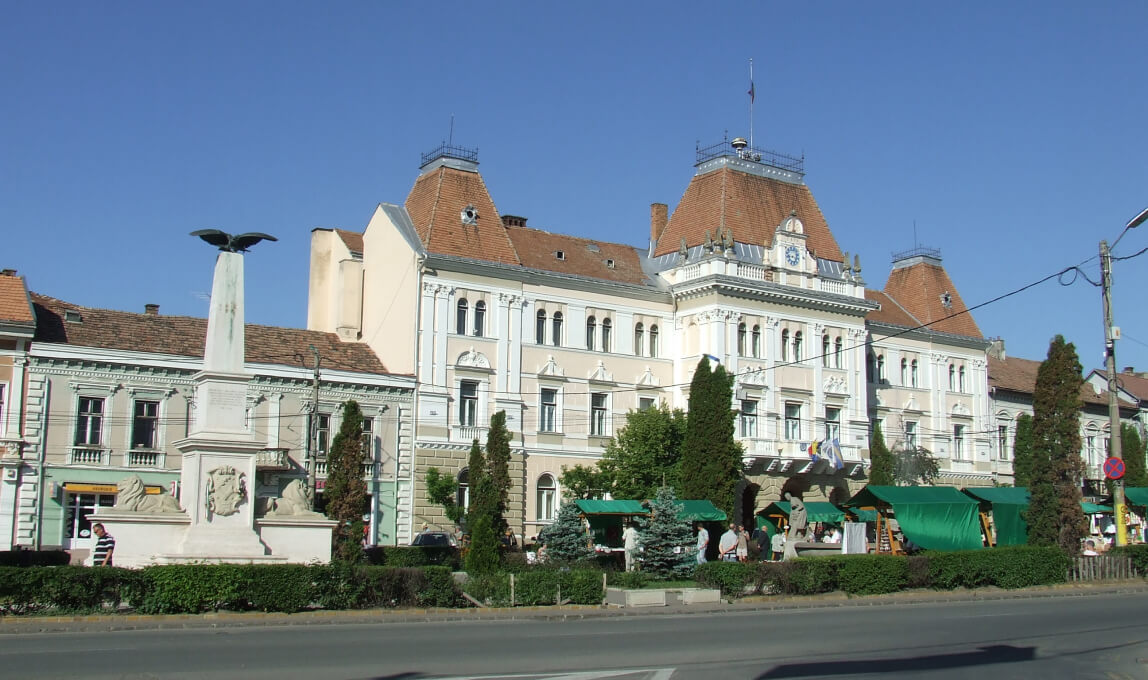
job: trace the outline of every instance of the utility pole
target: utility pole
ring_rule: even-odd
[[[320,353],[314,345],[309,346],[314,358],[312,406],[309,422],[306,463],[307,477],[307,492],[313,508],[315,503],[317,492],[316,467],[316,458],[318,454],[318,420],[319,414],[320,360]]]
[[[1110,425],[1110,454],[1113,458],[1122,459],[1122,451],[1121,426],[1117,390],[1114,329],[1111,306],[1111,256],[1107,240],[1102,240],[1099,245],[1102,274],[1102,287],[1105,333],[1105,362],[1107,382]],[[1114,517],[1116,525],[1116,546],[1127,546],[1127,527],[1124,520],[1125,503],[1124,484],[1123,478],[1112,480],[1113,492]]]

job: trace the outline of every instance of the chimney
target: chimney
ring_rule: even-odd
[[[1007,359],[1005,348],[1005,342],[1003,338],[990,339],[990,346],[987,351],[988,355],[999,360],[1003,361]]]
[[[510,215],[503,215],[501,216],[504,227],[525,227],[528,218],[520,216]]]
[[[668,205],[663,203],[651,203],[651,241],[655,243],[659,240],[662,233],[666,227],[668,222]]]
[[[7,276],[15,276],[18,271],[14,269],[6,268],[1,270],[0,271],[0,275]]]
[[[1133,366],[1127,366],[1123,368],[1123,373],[1129,375],[1135,375],[1135,370]]]
[[[159,316],[159,312],[160,304],[149,303],[145,305],[145,315]]]

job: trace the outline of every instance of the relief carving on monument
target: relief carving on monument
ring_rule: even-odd
[[[209,514],[214,514],[222,516],[229,516],[237,513],[240,505],[247,500],[246,479],[245,474],[228,465],[224,465],[209,471],[206,492],[206,503]]]

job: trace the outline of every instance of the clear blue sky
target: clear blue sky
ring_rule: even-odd
[[[0,266],[19,269],[34,290],[84,305],[142,311],[144,303],[160,303],[164,313],[206,315],[214,251],[186,234],[198,228],[271,232],[281,242],[257,246],[247,261],[248,321],[289,326],[305,325],[309,233],[316,226],[361,230],[378,201],[402,203],[416,177],[420,155],[446,138],[454,114],[454,142],[480,148],[481,169],[501,213],[524,215],[539,229],[646,246],[651,202],[677,203],[692,176],[695,144],[748,133],[748,61],[756,66],[755,144],[806,157],[806,177],[843,250],[860,254],[868,286],[882,288],[894,253],[918,243],[942,249],[945,265],[965,301],[972,306],[1096,255],[1100,239],[1116,239],[1127,220],[1148,205],[1146,39],[1148,4],[1138,2],[483,3],[479,2],[8,2],[0,26]],[[1076,343],[1085,368],[1101,366],[1103,333],[1099,290],[1080,279],[1068,288],[1053,281],[974,313],[984,334],[1005,337],[1010,355],[1041,359],[1056,332]],[[1148,256],[1115,264],[1115,317],[1124,331],[1117,362],[1148,370],[1148,324],[1141,300],[1148,283]],[[1148,225],[1124,237],[1116,254],[1130,255],[1148,246]],[[1098,279],[1095,258],[1084,269]]]

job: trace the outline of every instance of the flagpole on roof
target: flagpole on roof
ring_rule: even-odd
[[[748,93],[750,97],[749,110],[749,128],[750,136],[749,143],[750,149],[754,149],[753,120],[753,108],[755,96],[755,92],[753,74],[753,60],[751,57],[749,61],[750,84],[750,88]]]

